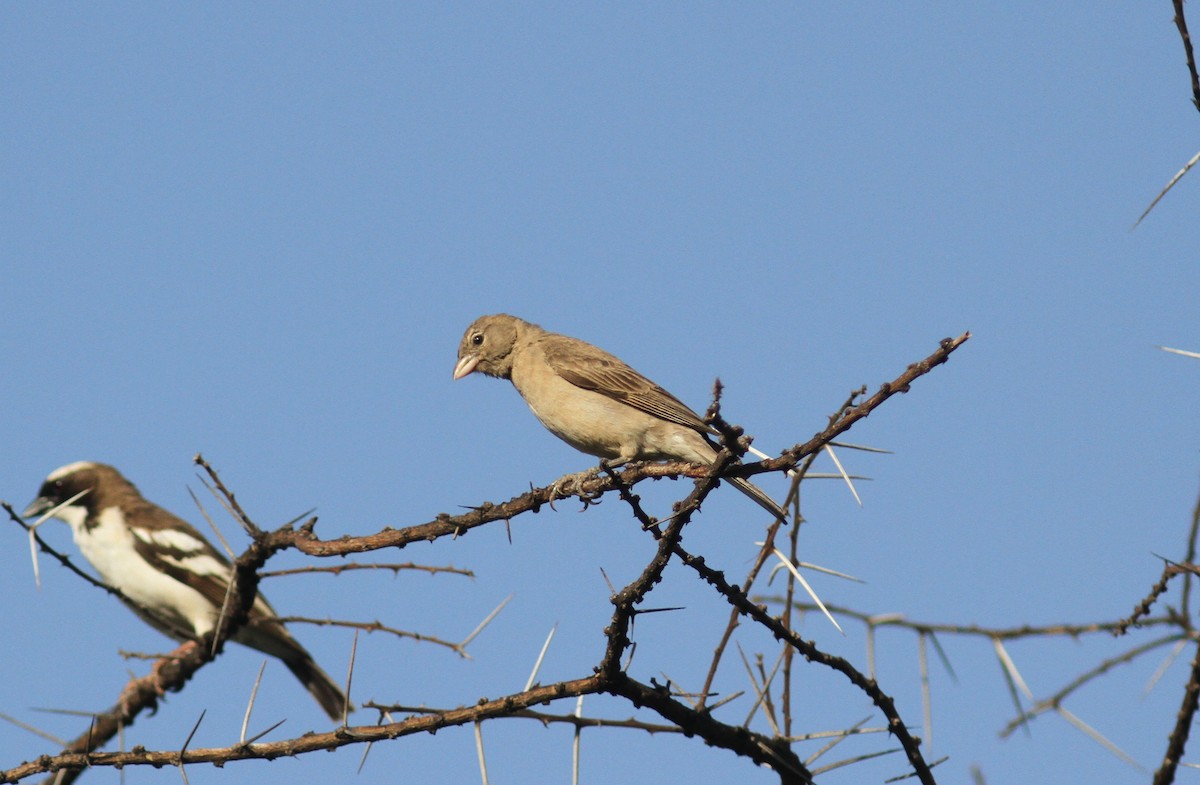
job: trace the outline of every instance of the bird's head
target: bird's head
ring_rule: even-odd
[[[88,461],[82,461],[65,465],[53,471],[44,481],[35,500],[24,510],[23,517],[28,518],[50,514],[74,526],[81,525],[89,512],[100,507],[106,492],[116,487],[128,486],[128,482],[111,466]]]
[[[510,378],[512,369],[512,352],[517,340],[519,331],[528,323],[505,313],[480,317],[465,332],[458,350],[458,360],[452,376],[456,380],[477,371],[493,377]]]

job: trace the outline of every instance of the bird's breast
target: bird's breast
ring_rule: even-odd
[[[104,580],[140,606],[139,613],[148,612],[147,620],[164,631],[181,626],[196,635],[202,635],[212,628],[217,610],[203,595],[185,584],[150,565],[137,550],[121,509],[116,506],[99,511],[94,520],[94,526],[75,528],[75,540],[82,553]]]
[[[623,437],[627,439],[629,434],[644,431],[648,423],[636,421],[645,416],[620,402],[596,392],[577,387],[551,371],[521,374],[519,366],[514,369],[512,381],[536,417],[548,430],[580,451],[602,458],[613,458],[621,454]]]

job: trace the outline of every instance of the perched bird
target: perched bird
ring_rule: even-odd
[[[70,525],[76,545],[106,583],[118,589],[129,607],[151,626],[176,640],[198,640],[215,629],[232,573],[231,563],[188,523],[143,498],[137,488],[110,465],[79,461],[57,469],[46,478],[37,497],[22,514],[28,518],[49,512]],[[346,696],[288,631],[261,594],[256,597],[247,621],[233,636],[233,640],[281,660],[315,698],[332,720],[341,718]]]
[[[575,448],[603,459],[603,465],[612,468],[633,460],[677,460],[711,465],[718,451],[711,437],[719,434],[682,402],[613,355],[584,341],[547,331],[536,325],[506,314],[482,316],[467,329],[460,344],[453,376],[455,380],[477,371],[486,375],[510,380],[543,426]],[[778,519],[786,517],[784,511],[763,491],[743,478],[728,478],[731,483]]]

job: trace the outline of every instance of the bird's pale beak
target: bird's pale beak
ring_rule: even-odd
[[[480,361],[479,355],[470,354],[460,358],[454,369],[453,376],[453,380],[457,380],[473,372]]]
[[[41,515],[54,506],[52,502],[44,497],[39,497],[32,502],[28,506],[22,513],[22,518],[33,518]]]

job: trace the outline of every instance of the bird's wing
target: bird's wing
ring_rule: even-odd
[[[696,413],[668,392],[616,357],[599,348],[573,338],[554,335],[551,340],[542,341],[546,362],[558,375],[575,386],[603,394],[659,418],[705,433],[715,433]]]
[[[150,566],[198,592],[217,608],[223,607],[226,601],[232,568],[228,560],[209,543],[198,531],[181,519],[159,508],[159,515],[169,516],[174,526],[151,527],[129,526],[135,548],[139,554]],[[251,617],[274,617],[274,612],[260,594],[251,609]]]
[[[229,582],[230,568],[228,562],[205,541],[187,530],[171,528],[147,528],[130,526],[134,546],[138,553],[151,567],[192,588],[218,608],[224,604]]]

